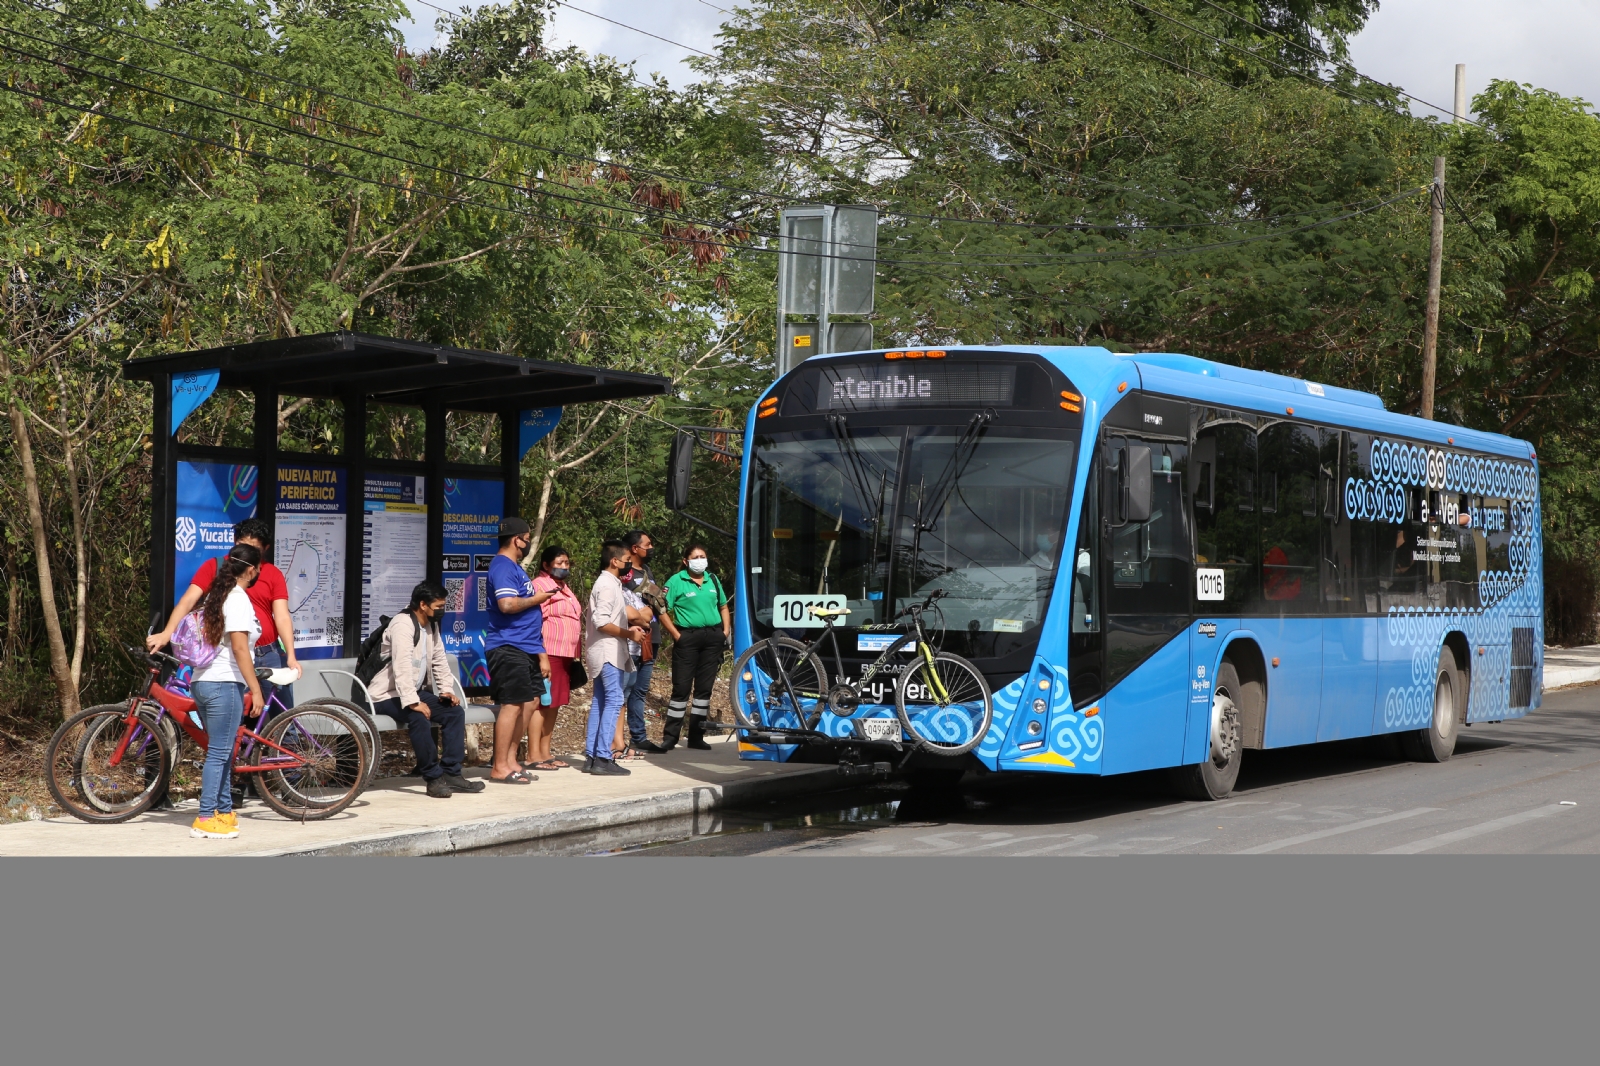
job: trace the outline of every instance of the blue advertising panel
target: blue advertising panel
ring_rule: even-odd
[[[498,550],[498,529],[503,503],[503,481],[496,479],[445,479],[444,488],[443,543],[443,581],[447,594],[447,610],[441,626],[446,650],[459,658],[463,685],[481,687],[490,683],[484,650],[484,636],[488,606],[488,564]]]
[[[257,502],[258,469],[255,465],[180,461],[177,465],[176,492],[176,516],[174,528],[175,561],[173,573],[173,601],[181,598],[196,571],[208,560],[224,553],[233,545],[233,525],[255,515]]]
[[[302,659],[339,658],[344,653],[344,595],[346,584],[347,472],[335,467],[285,465],[277,466],[274,560],[285,576],[297,656]]]

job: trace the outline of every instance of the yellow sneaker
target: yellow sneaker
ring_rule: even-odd
[[[236,812],[231,811],[226,813],[217,813],[216,819],[236,829],[238,824],[238,818]]]
[[[238,830],[236,825],[223,820],[220,816],[215,815],[211,818],[203,820],[197,817],[191,827],[191,836],[197,838],[211,838],[224,839],[238,836]]]

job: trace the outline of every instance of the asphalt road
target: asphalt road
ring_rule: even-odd
[[[837,794],[767,811],[730,812],[699,836],[633,844],[618,850],[635,855],[1030,855],[1382,853],[1600,853],[1600,685],[1547,693],[1542,710],[1522,720],[1465,728],[1454,758],[1444,765],[1403,762],[1391,739],[1381,738],[1247,754],[1235,794],[1224,802],[1204,803],[1171,799],[1159,774],[1100,779],[969,775],[959,793],[921,793],[898,785]]]

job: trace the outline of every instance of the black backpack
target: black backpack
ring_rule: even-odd
[[[387,628],[392,619],[391,616],[380,616],[378,627],[363,641],[358,653],[358,661],[354,673],[364,685],[370,686],[373,680],[390,662],[390,658],[382,654],[383,639]],[[413,648],[420,642],[421,625],[414,625]]]

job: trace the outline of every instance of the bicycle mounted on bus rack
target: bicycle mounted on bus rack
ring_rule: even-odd
[[[864,631],[901,629],[898,619],[910,618],[903,634],[880,652],[853,683],[847,680],[834,627],[850,610],[811,606],[808,613],[824,622],[823,633],[808,643],[777,635],[752,644],[734,664],[732,703],[741,728],[750,742],[787,745],[803,744],[882,743],[901,753],[900,768],[919,750],[948,758],[965,754],[980,745],[993,719],[992,696],[985,677],[966,658],[937,649],[928,638],[923,615],[947,594],[937,588],[920,602],[906,605],[887,626],[862,627]],[[856,718],[867,683],[884,671],[899,674],[895,686],[895,717]],[[852,722],[852,737],[844,738],[818,729],[824,711]],[[815,650],[825,640],[832,640],[835,671],[832,685]],[[901,668],[892,662],[907,647],[916,657]]]

